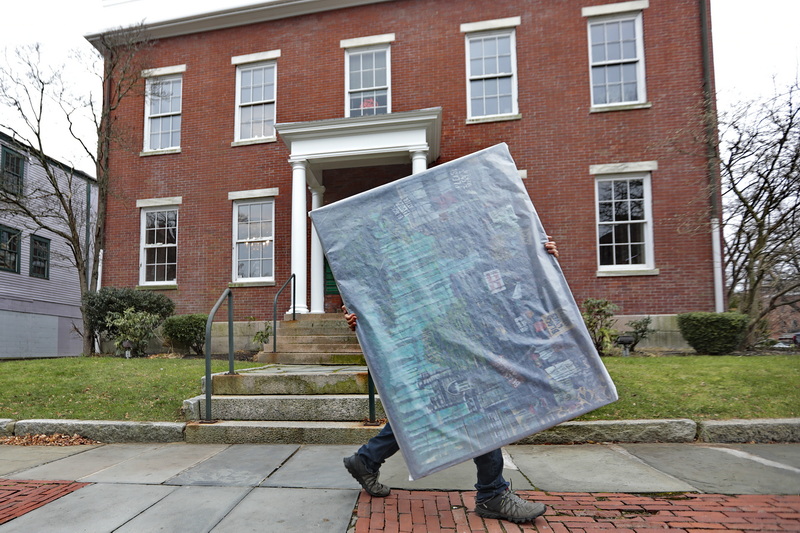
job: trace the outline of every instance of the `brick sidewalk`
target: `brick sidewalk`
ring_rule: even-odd
[[[0,479],[0,525],[55,500],[89,484],[67,481],[45,481]]]
[[[741,495],[735,496],[687,493],[651,496],[611,493],[548,493],[536,491],[517,491],[520,496],[545,503],[549,510],[532,524],[517,525],[510,522],[482,518],[473,513],[475,492],[445,492],[393,490],[388,498],[372,498],[363,490],[357,503],[355,533],[524,533],[657,533],[715,533],[752,532],[759,531],[800,532],[800,496]]]

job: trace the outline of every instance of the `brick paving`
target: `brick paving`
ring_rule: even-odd
[[[89,484],[69,481],[53,481],[19,480],[0,479],[0,525],[83,487]]]
[[[372,498],[362,490],[357,505],[354,533],[568,533],[707,533],[800,532],[800,495],[733,495],[682,493],[651,496],[617,493],[548,493],[537,491],[517,491],[520,496],[545,503],[549,510],[533,523],[517,525],[510,522],[481,518],[473,512],[475,492],[446,492],[393,490],[388,498]]]

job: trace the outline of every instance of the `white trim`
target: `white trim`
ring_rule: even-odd
[[[172,198],[167,198],[137,201],[137,207],[142,202],[154,202],[154,205],[142,206],[139,215],[140,220],[139,251],[140,249],[139,262],[139,281],[138,286],[151,288],[156,287],[169,288],[177,286],[178,280],[178,267],[177,252],[178,246],[177,235],[180,230],[179,213],[178,205],[182,202],[182,197],[174,197]],[[176,218],[176,241],[174,245],[164,245],[163,248],[175,248],[176,253],[175,266],[175,279],[171,280],[166,280],[146,281],[146,275],[147,266],[146,259],[148,249],[154,249],[160,247],[156,245],[146,246],[146,214],[153,211],[174,211]],[[158,203],[167,200],[177,200],[170,203]]]
[[[232,201],[232,247],[231,251],[232,261],[231,283],[275,283],[275,270],[276,266],[275,247],[275,201],[273,195],[254,195],[261,191],[273,191],[277,194],[277,188],[235,192],[229,193],[229,200],[232,195],[244,195]],[[256,277],[239,277],[239,261],[237,244],[240,242],[260,242],[272,245],[272,257],[271,261],[272,275]],[[246,239],[240,240],[238,234],[239,228],[238,211],[241,206],[253,204],[266,204],[271,207],[271,213],[272,233],[270,237],[252,240]]]
[[[271,197],[275,197],[279,195],[279,190],[276,186],[275,188],[270,188],[251,190],[228,192],[228,200],[237,200],[258,198]]]
[[[604,277],[627,276],[648,276],[661,274],[658,268],[650,269],[635,270],[631,269],[621,270],[598,270],[596,273],[596,277]]]
[[[351,47],[345,48],[344,71],[345,82],[344,105],[344,117],[351,118],[357,118],[350,115],[350,99],[351,95],[350,78],[350,54],[357,54],[372,51],[384,51],[386,60],[386,113],[380,114],[391,114],[392,104],[391,49],[391,45],[388,43],[371,46],[362,46],[357,48]],[[361,90],[355,92],[363,91]]]
[[[136,208],[143,208],[158,207],[169,206],[182,205],[182,196],[177,197],[170,197],[147,199],[141,199],[136,201]]]
[[[518,98],[519,92],[519,77],[516,52],[516,28],[512,26],[493,31],[465,33],[464,41],[465,45],[466,93],[467,117],[466,124],[507,120],[515,120],[520,118]],[[511,111],[507,113],[501,113],[490,115],[472,115],[472,82],[470,47],[471,39],[497,35],[508,36],[510,41],[511,78]],[[495,76],[498,80],[501,76]]]
[[[281,56],[281,50],[279,49],[274,50],[231,57],[231,65],[239,65],[248,63],[252,63],[277,59]]]
[[[180,65],[141,70],[141,76],[144,78],[157,77],[185,73],[188,67],[184,64]]]
[[[274,126],[277,121],[278,77],[277,60],[267,60],[262,62],[250,61],[240,63],[236,65],[235,82],[235,96],[234,139],[231,146],[239,144],[237,143],[251,144],[255,142],[264,142],[275,141],[277,137]],[[272,100],[263,100],[258,104],[267,104],[271,103],[273,107],[273,126],[272,135],[241,138],[241,122],[243,106],[241,100],[241,81],[243,69],[267,68],[271,66],[273,73],[273,80],[274,91]]]
[[[658,170],[658,161],[643,161],[641,162],[619,163],[592,165],[589,168],[589,174],[594,175],[617,174],[621,173],[644,172],[649,172]]]
[[[586,7],[582,8],[581,13],[583,17],[591,17],[635,11],[640,11],[649,7],[649,0],[634,0],[630,1],[622,2],[617,3]]]
[[[460,30],[462,33],[466,33],[500,29],[507,29],[521,25],[521,17],[520,16],[505,18],[469,23],[460,24]]]
[[[395,41],[395,33],[385,34],[356,38],[344,39],[340,41],[340,48],[350,48],[366,46],[370,46],[384,44],[388,44]]]

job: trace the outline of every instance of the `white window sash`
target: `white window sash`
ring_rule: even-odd
[[[183,87],[183,78],[181,73],[177,75],[172,75],[153,77],[147,77],[146,82],[145,107],[145,117],[143,146],[144,152],[154,151],[179,149],[181,146],[174,146],[154,148],[150,145],[150,136],[152,119],[170,116],[181,116],[183,103],[182,93]],[[163,113],[151,114],[151,106],[153,85],[175,80],[181,80],[181,95],[180,109],[176,111],[174,110],[168,113]]]
[[[236,93],[235,100],[236,101],[234,142],[246,141],[268,141],[277,139],[274,126],[277,121],[277,91],[278,87],[277,78],[277,61],[264,61],[257,63],[243,63],[237,64],[236,73]],[[272,81],[274,88],[272,98],[242,103],[241,98],[241,88],[242,74],[247,69],[272,67]],[[273,121],[271,135],[242,137],[241,133],[242,117],[242,113],[245,108],[265,104],[272,104],[273,108]]]
[[[180,227],[178,206],[158,206],[156,207],[143,207],[140,211],[140,247],[139,284],[143,286],[162,285],[173,285],[177,283],[177,266],[178,268],[177,255],[178,242],[179,236],[178,231]],[[161,211],[175,211],[176,223],[175,229],[176,233],[176,240],[175,244],[162,244],[148,245],[146,241],[147,223],[147,214]],[[147,250],[157,248],[174,248],[176,252],[175,270],[176,268],[175,279],[169,280],[161,280],[147,281]]]
[[[233,201],[232,218],[232,278],[233,282],[274,282],[275,278],[275,203],[273,197],[255,197],[245,194],[241,194],[229,193],[229,198],[240,198]],[[238,245],[242,243],[259,243],[272,244],[272,257],[271,262],[272,272],[272,276],[248,277],[240,276],[238,266],[239,266]],[[258,204],[263,204],[268,203],[271,209],[272,233],[270,236],[254,239],[240,239],[238,235],[239,225],[238,215],[240,207],[247,205]]]
[[[646,86],[646,77],[642,15],[642,11],[593,17],[587,20],[587,37],[589,72],[590,104],[593,109],[602,109],[647,103]],[[636,35],[636,59],[609,60],[594,62],[592,56],[592,39],[591,32],[593,24],[614,21],[622,21],[625,20],[634,20]],[[601,103],[595,103],[595,91],[592,74],[593,67],[629,64],[636,63],[637,100],[623,100],[619,102]]]
[[[503,29],[499,30],[469,33],[465,34],[466,83],[467,103],[467,119],[481,119],[497,117],[513,116],[518,115],[519,111],[518,104],[518,91],[516,45],[516,32],[513,27],[510,29]],[[511,71],[507,73],[502,73],[487,75],[473,75],[471,71],[471,66],[470,43],[472,39],[493,36],[506,36],[510,37]],[[510,78],[511,82],[511,102],[512,108],[510,112],[506,113],[500,113],[489,115],[473,115],[472,102],[472,81],[478,80],[495,79],[502,79],[505,78]]]
[[[375,91],[386,90],[387,104],[386,114],[391,113],[391,48],[389,44],[380,44],[380,45],[345,48],[345,97],[344,101],[345,109],[345,117],[351,117],[350,103],[350,99],[353,94],[369,91]],[[350,82],[350,58],[351,54],[358,54],[366,52],[375,52],[380,51],[385,52],[386,62],[386,81],[385,85],[375,85],[369,88],[352,89]]]

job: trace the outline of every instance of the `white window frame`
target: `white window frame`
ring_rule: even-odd
[[[633,1],[587,8],[583,8],[583,16],[587,18],[587,36],[590,100],[592,111],[602,111],[646,107],[651,107],[647,100],[645,56],[643,26],[643,9],[647,8],[650,3],[646,0]],[[592,47],[592,27],[596,24],[623,21],[633,21],[636,37],[636,60],[617,59],[594,62]],[[605,67],[626,64],[635,64],[636,70],[636,80],[637,98],[632,100],[622,100],[618,102],[595,103],[595,86],[593,72],[594,67]]]
[[[352,117],[350,105],[351,94],[372,90],[377,91],[386,90],[386,112],[377,114],[390,114],[392,110],[391,52],[391,44],[395,39],[395,34],[386,34],[341,40],[339,46],[345,50],[344,73],[345,78],[344,117]],[[371,89],[351,89],[350,58],[352,54],[359,54],[377,51],[384,52],[386,60],[386,82],[383,86],[375,84]],[[371,115],[359,115],[363,116],[373,116]]]
[[[461,25],[461,32],[465,34],[465,52],[467,108],[467,123],[474,123],[516,119],[520,118],[518,103],[518,73],[516,53],[516,28],[521,22],[521,17],[510,17],[510,18],[470,23]],[[510,43],[510,73],[491,75],[472,75],[470,45],[472,40],[494,36],[508,36]],[[473,114],[472,99],[472,82],[489,79],[500,79],[509,77],[511,84],[511,108],[510,112],[478,115]]]
[[[655,275],[659,273],[655,266],[653,228],[654,224],[652,208],[652,171],[658,168],[656,161],[603,165],[595,165],[590,168],[590,173],[595,176],[594,186],[595,234],[596,258],[598,267],[597,276]],[[600,224],[607,225],[610,221],[600,221],[600,203],[599,184],[605,182],[627,180],[638,179],[642,180],[643,186],[642,200],[644,213],[641,221],[644,225],[643,233],[645,262],[637,264],[601,265]]]
[[[151,124],[153,119],[169,116],[173,117],[178,116],[181,120],[181,127],[178,133],[182,133],[183,125],[182,109],[183,107],[183,74],[186,70],[186,65],[178,65],[178,66],[159,68],[142,71],[142,75],[145,79],[146,83],[144,117],[144,124],[143,155],[180,152],[180,141],[177,146],[160,147],[156,148],[152,147],[150,142]],[[153,86],[160,83],[167,82],[171,82],[177,80],[181,80],[180,105],[179,110],[157,115],[152,115],[150,111],[150,105],[152,100]]]
[[[275,258],[275,223],[275,199],[278,194],[278,188],[264,189],[229,193],[229,200],[232,200],[232,281],[237,284],[260,283],[274,284],[276,263]],[[239,272],[239,262],[238,245],[244,243],[263,243],[272,245],[272,255],[271,262],[272,276],[249,277],[241,276]],[[268,236],[260,236],[256,238],[247,238],[241,239],[238,234],[239,226],[238,214],[240,207],[247,205],[270,203],[271,210],[272,234]]]
[[[277,60],[281,55],[281,49],[270,51],[231,57],[231,64],[236,66],[236,87],[234,129],[234,137],[233,146],[270,142],[277,141],[277,135],[274,126],[277,121],[277,108],[278,74]],[[271,66],[273,74],[272,82],[274,87],[272,97],[255,102],[241,103],[241,87],[242,73],[246,70]],[[251,105],[273,104],[273,114],[272,131],[267,135],[260,136],[242,137],[241,132],[241,122],[243,109]]]
[[[182,201],[181,197],[144,200],[138,200],[137,205],[140,209],[140,239],[139,286],[173,286],[177,285],[178,277],[178,257],[179,235],[180,224],[179,221],[179,206]],[[175,244],[162,243],[147,245],[146,228],[147,214],[160,211],[175,211]],[[175,278],[167,280],[159,280],[147,281],[147,250],[156,248],[174,248],[175,252]]]

